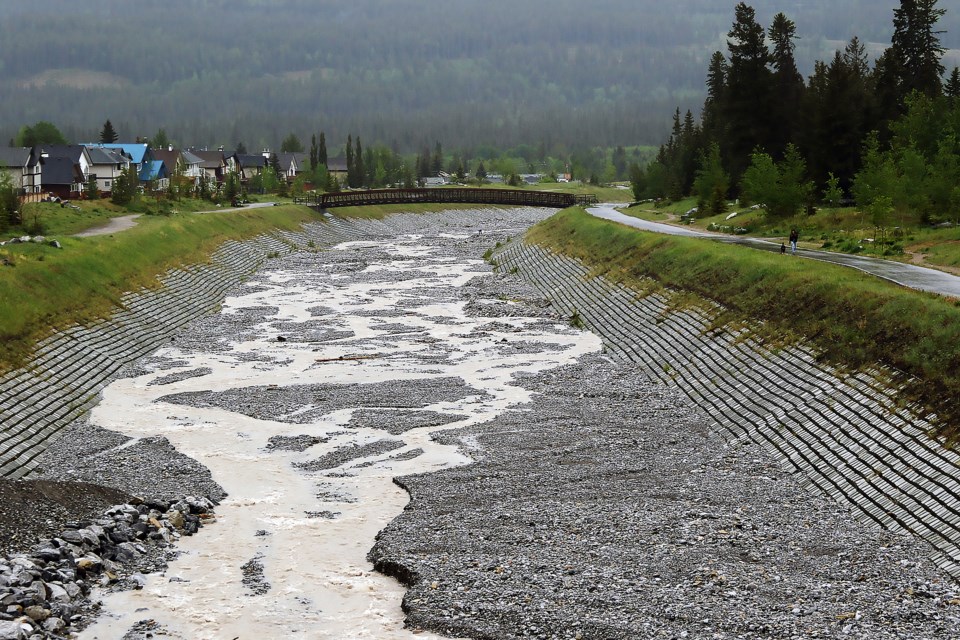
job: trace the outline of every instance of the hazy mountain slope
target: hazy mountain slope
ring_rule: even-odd
[[[564,145],[660,142],[674,107],[699,109],[706,63],[712,51],[723,48],[735,4],[704,0],[596,0],[588,4],[574,0],[490,0],[486,2],[403,0],[231,0],[170,0],[161,6],[117,0],[77,3],[72,0],[46,0],[34,7],[16,0],[0,0],[0,92],[0,133],[6,140],[23,124],[49,118],[73,138],[91,138],[108,117],[124,136],[151,135],[161,126],[176,140],[212,144],[275,144],[290,130],[305,138],[323,128],[334,142],[350,131],[407,149],[440,139],[449,147],[482,143]],[[781,9],[798,23],[798,57],[806,73],[815,57],[828,57],[830,47],[853,36],[881,42],[889,37],[893,2],[806,0],[753,2],[764,25]],[[947,15],[943,43],[951,46],[960,15]]]

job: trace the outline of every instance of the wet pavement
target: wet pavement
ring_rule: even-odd
[[[852,268],[910,288],[960,298],[960,277],[933,269],[875,258],[808,249],[798,249],[796,256],[831,263]],[[602,204],[586,210],[593,216],[647,231],[671,235],[709,239],[728,244],[745,246],[756,249],[779,253],[780,243],[744,236],[733,236],[639,219],[626,215],[615,209],[613,204]]]

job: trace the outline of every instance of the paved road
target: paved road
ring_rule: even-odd
[[[960,298],[960,277],[933,269],[875,258],[807,249],[798,249],[798,256],[832,263],[853,268],[913,289],[937,293],[947,296]],[[596,217],[616,222],[647,231],[679,236],[705,238],[729,244],[734,244],[774,252],[780,252],[780,244],[762,239],[740,236],[733,236],[638,219],[617,211],[612,204],[603,204],[587,209],[588,213]]]

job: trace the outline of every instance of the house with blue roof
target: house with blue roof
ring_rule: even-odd
[[[100,148],[118,151],[124,154],[130,161],[138,175],[142,175],[144,165],[155,160],[148,144],[144,143],[84,143],[83,146],[91,148]],[[148,175],[152,172],[148,171]]]

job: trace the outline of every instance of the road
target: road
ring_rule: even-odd
[[[813,259],[849,267],[913,289],[941,294],[950,297],[960,298],[960,277],[933,269],[876,258],[808,249],[798,249],[797,255],[804,258]],[[638,219],[624,214],[617,210],[613,204],[603,204],[587,209],[588,213],[596,217],[647,231],[679,236],[709,239],[728,244],[745,246],[756,249],[779,253],[781,244],[758,238],[720,234],[686,227]]]

